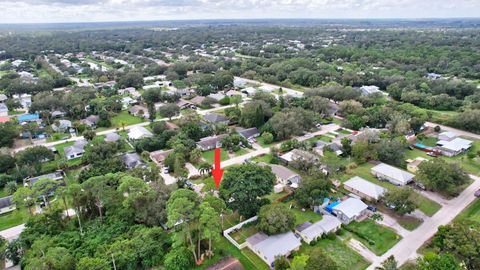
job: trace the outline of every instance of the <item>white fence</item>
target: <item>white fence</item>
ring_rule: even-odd
[[[243,225],[256,221],[258,218],[259,217],[255,216],[242,222],[232,227],[225,230],[224,230],[223,234],[226,239],[239,249],[242,249],[247,246],[247,242],[245,242],[241,244],[237,243],[229,234],[233,232],[237,231],[243,227]]]

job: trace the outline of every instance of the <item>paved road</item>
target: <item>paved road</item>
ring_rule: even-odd
[[[476,198],[474,194],[476,190],[480,189],[480,177],[473,175],[469,176],[475,181],[469,186],[457,197],[448,201],[432,218],[427,218],[421,226],[404,237],[401,241],[382,256],[374,259],[368,269],[372,270],[379,265],[390,256],[393,255],[399,263],[400,266],[407,261],[413,259],[417,256],[416,251],[419,248],[429,239],[435,234],[439,226],[445,225],[451,222],[462,210],[470,205]]]
[[[440,127],[441,129],[445,131],[451,131],[456,133],[462,136],[469,137],[473,138],[474,139],[480,140],[480,135],[470,132],[454,128],[448,126],[442,125],[436,123],[430,122],[426,122],[425,125],[429,127],[441,126]]]

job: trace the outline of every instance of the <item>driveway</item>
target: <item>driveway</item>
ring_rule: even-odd
[[[410,233],[411,232],[407,230],[400,225],[394,218],[390,216],[385,213],[381,212],[380,214],[383,216],[383,220],[376,221],[376,223],[389,227],[395,230],[400,236],[404,237]]]
[[[25,228],[25,224],[22,224],[17,226],[1,231],[0,232],[0,236],[6,239],[6,240],[11,241],[18,238],[20,234]]]
[[[438,126],[440,127],[442,131],[449,131],[457,133],[459,135],[472,138],[478,140],[480,140],[480,135],[470,132],[454,128],[448,126],[442,125],[436,123],[430,122],[426,122],[425,125],[429,127],[433,127]]]
[[[377,257],[367,269],[373,270],[391,255],[395,257],[399,265],[401,265],[410,259],[417,257],[416,251],[429,239],[435,234],[439,226],[445,225],[451,222],[460,212],[471,204],[476,198],[474,194],[476,190],[480,189],[480,177],[469,175],[475,181],[463,191],[459,196],[448,201],[448,203],[441,208],[435,215],[430,218],[428,218],[415,230],[409,233],[398,243],[383,255],[381,257]]]

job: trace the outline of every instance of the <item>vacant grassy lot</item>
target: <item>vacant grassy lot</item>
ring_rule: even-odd
[[[401,240],[401,236],[397,235],[394,230],[385,226],[380,225],[376,223],[372,220],[369,219],[361,222],[354,222],[350,223],[347,227],[355,232],[353,234],[355,239],[356,239],[363,243],[363,244],[377,255],[382,255],[397,243]],[[365,237],[360,237],[361,234]]]
[[[366,269],[370,263],[367,261],[360,255],[350,248],[338,238],[334,239],[336,240],[323,239],[317,242],[317,244],[313,247],[318,247],[337,264],[339,270],[359,270]],[[310,246],[304,243],[300,249],[299,253],[304,253],[313,248]]]
[[[147,121],[147,120],[142,118],[131,115],[126,111],[123,111],[112,117],[111,121],[113,127],[121,127],[124,125],[126,126],[141,123]]]
[[[419,195],[417,197],[417,201],[419,206],[418,208],[424,213],[428,216],[433,216],[441,207],[441,205],[423,196]]]

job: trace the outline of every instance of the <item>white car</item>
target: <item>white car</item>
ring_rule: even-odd
[[[169,167],[163,167],[162,169],[162,173],[167,174],[169,173]]]

